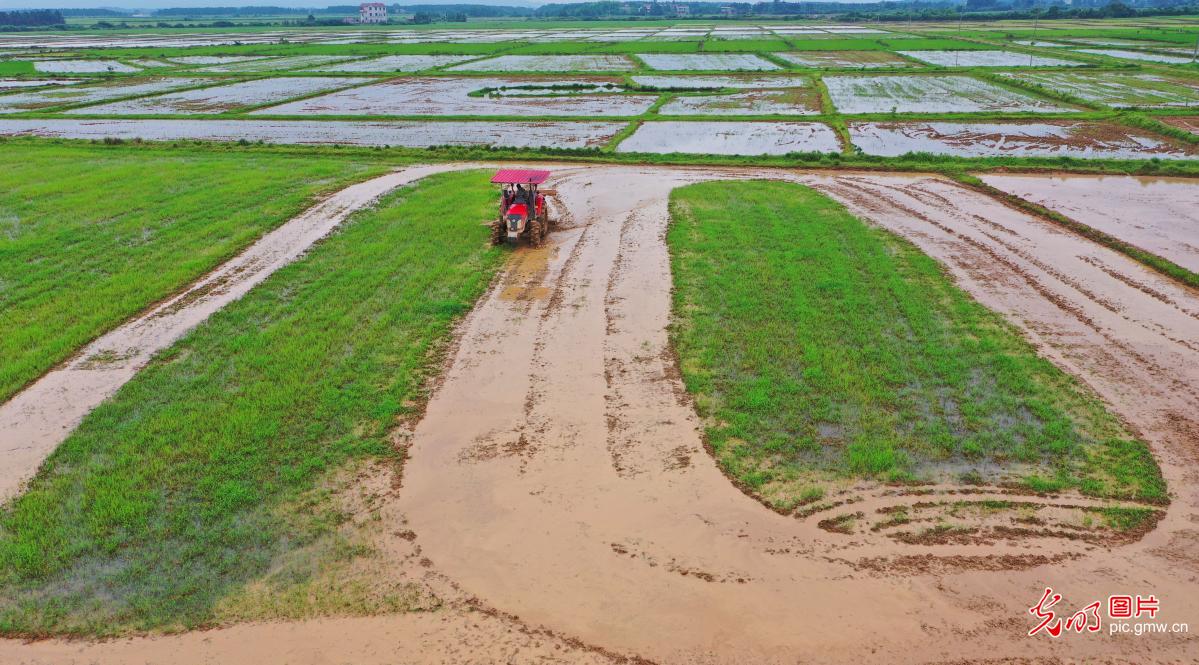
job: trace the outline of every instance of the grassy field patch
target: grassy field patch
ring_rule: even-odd
[[[387,196],[376,210],[355,214],[343,229],[212,318],[161,355],[108,402],[97,408],[49,459],[27,492],[0,513],[0,632],[24,634],[113,634],[135,629],[185,629],[214,622],[218,616],[277,616],[296,603],[271,601],[266,596],[288,597],[335,561],[369,554],[335,540],[345,517],[322,489],[350,463],[399,457],[386,437],[398,419],[418,408],[426,375],[437,367],[454,322],[483,293],[505,252],[487,245],[487,229],[480,222],[494,210],[494,197],[484,174],[471,172],[436,176]],[[376,606],[338,599],[332,607]],[[380,599],[384,610],[404,600]]]
[[[990,482],[1016,482],[1037,490],[1076,488],[1095,495],[1164,499],[1163,481],[1144,443],[1135,440],[1097,400],[1034,351],[1008,324],[957,289],[936,262],[896,236],[864,224],[831,199],[800,185],[761,182],[692,184],[672,195],[673,224],[668,235],[676,290],[672,331],[687,389],[694,395],[714,454],[727,473],[777,507],[793,508],[822,483],[860,477],[900,482],[983,477]]]
[[[195,149],[134,150],[101,147],[21,146],[13,144],[0,149],[0,402],[96,336],[199,277],[305,207],[317,195],[384,169],[370,162],[323,157],[218,154]]]

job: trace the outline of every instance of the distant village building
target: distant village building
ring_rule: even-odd
[[[387,23],[388,19],[387,5],[378,2],[360,3],[359,19],[359,23],[368,24],[376,24]]]
[[[726,5],[720,7],[720,11],[722,15],[727,16],[732,16],[737,12],[733,6]]]
[[[685,16],[690,14],[690,7],[687,5],[681,4],[677,4],[673,7],[675,15],[680,16]]]

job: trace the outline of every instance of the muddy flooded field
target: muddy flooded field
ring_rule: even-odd
[[[451,115],[635,116],[646,112],[658,98],[653,95],[590,94],[570,94],[575,87],[616,83],[614,79],[592,78],[520,78],[438,77],[399,79],[351,89],[258,110],[255,114],[290,115],[329,114],[338,115]],[[487,94],[522,87],[537,88],[546,96]]]
[[[258,58],[234,62],[228,62],[200,68],[198,71],[214,73],[233,73],[256,72],[283,71],[312,68],[332,63],[350,61],[357,59],[346,56],[311,55],[276,58]]]
[[[110,99],[157,93],[212,83],[212,79],[192,77],[176,77],[172,78],[143,78],[123,79],[109,83],[74,86],[9,94],[0,96],[0,114],[50,109],[64,106],[99,102]]]
[[[282,101],[303,95],[360,84],[373,79],[345,77],[309,77],[305,78],[266,78],[115,102],[74,110],[67,113],[113,115],[162,114],[179,115],[213,113],[220,113],[246,107]]]
[[[819,95],[812,87],[777,90],[757,90],[718,95],[680,96],[658,108],[659,115],[807,115],[820,113]]]
[[[752,54],[721,53],[703,54],[637,54],[638,58],[651,68],[657,70],[730,71],[779,70],[780,66]]]
[[[1199,116],[1175,116],[1173,117],[1166,117],[1160,118],[1163,122],[1188,131],[1199,136]]]
[[[235,63],[263,59],[268,56],[171,56],[170,61],[186,65],[211,65]]]
[[[312,71],[327,72],[416,72],[434,68],[443,67],[471,59],[474,56],[438,55],[393,55],[377,58],[361,59],[305,68]]]
[[[1192,58],[1181,56],[1176,56],[1144,51],[1135,51],[1112,49],[1075,49],[1079,52],[1097,55],[1102,55],[1125,60],[1146,61],[1151,62],[1173,64],[1186,64],[1192,62]]]
[[[34,69],[41,73],[64,74],[75,73],[133,73],[141,70],[137,67],[114,60],[40,60],[32,62]]]
[[[923,50],[921,51],[897,51],[901,54],[932,65],[947,67],[1073,67],[1085,64],[1081,62],[1000,50]]]
[[[1055,102],[1003,88],[988,82],[968,76],[899,75],[881,76],[828,76],[823,79],[834,105],[840,112],[848,114],[881,113],[1029,112],[1067,112],[1076,110]]]
[[[803,67],[820,68],[834,68],[867,69],[897,67],[914,67],[918,65],[887,51],[803,51],[788,53],[780,53],[774,54],[778,57]]]
[[[637,75],[630,77],[635,85],[661,90],[673,90],[761,88],[783,88],[810,85],[810,80],[799,76],[726,76],[704,75]]]
[[[656,121],[643,123],[633,134],[618,145],[617,152],[676,153],[742,155],[783,154],[794,152],[839,152],[840,146],[835,133],[830,127],[822,123],[784,122],[684,122]]]
[[[27,88],[52,86],[75,85],[84,81],[81,79],[0,79],[0,90],[9,90],[21,88]]]
[[[626,57],[617,55],[507,55],[475,61],[451,67],[450,71],[519,72],[523,71],[542,72],[602,72],[627,71],[634,68],[634,64]]]
[[[1001,190],[1039,204],[1132,245],[1167,259],[1199,274],[1199,180],[1124,176],[1090,176],[1082,175],[1036,176],[985,174],[980,176],[983,181]]]
[[[95,140],[110,138],[162,141],[174,140],[245,141],[283,144],[430,147],[438,145],[584,148],[600,146],[611,140],[625,124],[597,122],[395,122],[295,121],[242,120],[54,119],[29,120],[0,119],[0,136],[37,136]]]
[[[931,121],[913,122],[848,123],[851,142],[869,155],[896,156],[911,152],[920,152],[968,157],[1014,156],[1137,159],[1195,159],[1199,154],[1199,147],[1152,134],[1146,131],[1098,122],[1046,122],[1036,123],[1010,122],[972,123]]]
[[[1062,92],[1081,99],[1117,108],[1135,107],[1152,108],[1181,107],[1199,107],[1199,80],[1153,73],[1100,72],[1006,72],[1001,76]]]

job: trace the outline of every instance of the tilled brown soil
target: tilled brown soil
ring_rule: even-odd
[[[1034,623],[1028,612],[1048,585],[1063,593],[1069,612],[1114,593],[1154,593],[1162,602],[1157,621],[1191,621],[1199,611],[1199,521],[1195,471],[1199,446],[1199,296],[1122,256],[948,181],[933,177],[604,166],[557,169],[555,181],[561,223],[543,250],[520,250],[502,281],[464,322],[447,373],[414,432],[402,439],[410,454],[395,502],[428,565],[471,602],[438,613],[241,626],[176,637],[141,638],[102,644],[0,642],[3,662],[527,662],[635,658],[677,663],[910,662],[983,662],[1017,658],[1133,662],[1189,662],[1198,651],[1185,635],[1067,635],[1057,639],[1024,635]],[[881,522],[895,506],[940,500],[979,500],[1009,496],[995,489],[934,487],[919,495],[863,484],[844,493],[842,506],[791,518],[771,512],[723,477],[707,453],[667,343],[671,280],[666,246],[667,198],[672,188],[702,179],[769,177],[808,183],[842,201],[856,214],[910,239],[945,265],[963,288],[1021,328],[1046,356],[1088,384],[1154,448],[1175,499],[1155,529],[1136,543],[1118,546],[1033,534],[1018,539],[904,543],[892,533],[820,528],[857,512]],[[1080,497],[1020,497],[1019,501],[1077,506],[1098,505]]]

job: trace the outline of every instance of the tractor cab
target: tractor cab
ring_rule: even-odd
[[[549,192],[538,189],[550,176],[550,171],[519,169],[501,169],[490,181],[501,186],[499,216],[492,224],[491,242],[499,245],[505,241],[516,242],[523,234],[532,246],[541,246],[548,229],[548,214],[545,197]]]

